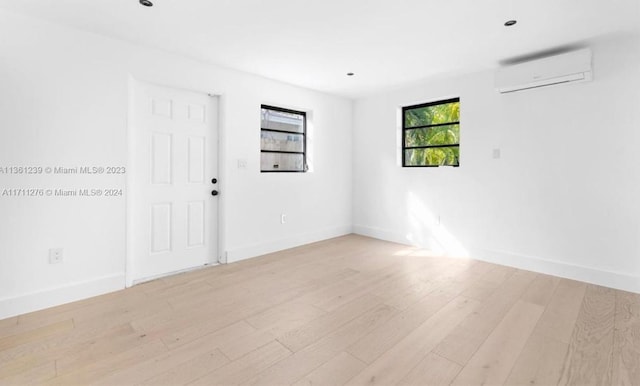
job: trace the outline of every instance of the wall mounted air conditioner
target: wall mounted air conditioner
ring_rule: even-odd
[[[495,82],[497,91],[501,93],[508,93],[563,84],[583,82],[592,80],[592,57],[591,50],[587,48],[571,52],[539,59],[499,68],[496,73]]]

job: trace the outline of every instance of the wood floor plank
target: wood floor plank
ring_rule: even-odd
[[[498,285],[494,283],[480,280],[478,280],[461,293],[461,295],[470,298],[480,301],[484,301],[494,293],[498,287]]]
[[[4,319],[0,320],[0,331],[4,331],[8,329],[10,327],[14,326],[18,324],[18,317],[11,317]],[[0,335],[0,337],[3,336],[5,335]]]
[[[96,342],[107,341],[112,341],[118,339],[122,336],[128,336],[136,331],[126,322],[125,324],[103,330],[96,330],[87,326],[84,328],[75,328],[67,333],[52,336],[20,346],[13,347],[4,351],[0,352],[0,363],[12,362],[17,363],[23,362],[30,363],[35,366],[57,360],[62,357],[76,357],[87,351],[91,351]]]
[[[243,357],[224,366],[188,384],[191,385],[224,385],[239,384],[247,380],[256,375],[261,371],[268,368],[275,363],[291,355],[290,351],[276,341],[270,343],[252,352]]]
[[[525,271],[516,271],[488,298],[482,302],[482,307],[470,315],[435,348],[435,353],[464,366],[480,346],[503,318],[507,312],[526,290],[537,274]],[[501,274],[496,277],[502,278],[510,270],[500,270]]]
[[[550,300],[543,316],[536,327],[536,332],[562,342],[569,343],[575,326],[576,321],[582,305],[587,284],[579,282],[565,279],[560,279],[553,296]]]
[[[110,357],[114,351],[114,347],[118,347],[119,351],[126,351],[145,344],[149,339],[143,335],[138,334],[130,325],[123,325],[107,334],[80,345],[71,347],[67,350],[55,350],[56,356],[56,366],[58,375],[70,373],[83,366],[87,363],[101,360]]]
[[[520,354],[544,310],[543,306],[519,300],[508,312],[498,325],[479,348],[451,384],[461,386],[472,384],[503,384],[507,378],[516,360]]]
[[[563,373],[560,380],[560,384],[577,385],[607,385],[612,384],[612,361],[614,333],[614,322],[616,303],[614,290],[594,285],[587,285],[581,309],[569,344],[569,348],[564,363]]]
[[[163,342],[169,347],[174,347],[191,341],[209,333],[221,327],[242,319],[245,319],[270,309],[289,300],[296,299],[300,300],[309,291],[314,292],[318,287],[329,286],[352,272],[342,270],[337,275],[331,274],[335,271],[330,271],[326,274],[301,286],[295,283],[289,288],[285,285],[278,290],[271,289],[259,292],[260,286],[251,281],[255,293],[251,293],[247,296],[240,296],[228,291],[223,292],[222,295],[227,294],[226,299],[220,303],[213,301],[208,304],[200,305],[195,309],[190,310],[188,314],[183,312],[171,314],[164,319],[152,318],[134,322],[134,326],[139,330],[151,335],[162,335]],[[279,280],[286,283],[286,280]]]
[[[76,368],[71,372],[55,378],[49,382],[52,385],[76,385],[93,383],[111,373],[116,369],[129,367],[145,361],[149,358],[165,353],[167,350],[160,340],[153,340],[129,350],[120,352],[115,352],[110,356],[98,362],[88,362]]]
[[[14,348],[32,342],[44,339],[53,336],[63,334],[74,328],[73,320],[69,319],[54,323],[53,324],[16,334],[0,338],[0,352],[10,348]]]
[[[371,294],[378,296],[384,299],[391,298],[403,294],[408,289],[416,284],[425,283],[429,280],[437,276],[451,266],[440,260],[432,258],[427,258],[427,260],[419,264],[415,263],[405,266],[397,280],[392,280],[371,289]]]
[[[194,380],[230,362],[228,358],[216,348],[228,344],[256,331],[245,322],[241,321],[205,336],[197,340],[151,357],[137,364],[114,370],[97,381],[91,383],[98,385],[115,385],[138,384],[142,382],[153,384],[153,382],[164,383],[171,379],[182,379],[176,383],[183,383]],[[202,367],[195,368],[196,364]]]
[[[441,257],[433,252],[351,234],[235,263],[200,269],[151,281],[123,290],[0,321],[0,384],[118,385],[237,384],[271,385],[398,384],[420,385],[457,383],[538,384],[601,384],[640,385],[640,295],[628,293],[474,260]]]
[[[4,369],[0,366],[0,385],[6,386],[13,385],[43,384],[52,379],[56,376],[56,369],[55,362],[53,361],[38,365],[29,364],[28,371],[13,372],[10,376],[8,372],[5,373]]]
[[[467,275],[462,275],[456,271],[453,276],[458,283],[463,279],[462,286],[459,287],[463,289],[459,294],[466,297],[481,301],[483,301],[489,297],[510,277],[517,271],[513,268],[507,267],[494,266],[486,264],[473,264],[469,270],[463,271]]]
[[[18,379],[29,379],[34,369],[44,366],[48,363],[53,363],[55,369],[55,361],[46,362],[44,361],[36,362],[32,361],[27,358],[18,358],[18,359],[7,362],[2,363],[0,374],[0,380],[17,378]]]
[[[256,332],[237,338],[218,347],[221,352],[227,357],[233,361],[247,354],[256,349],[276,340],[276,338],[270,331],[256,331]]]
[[[436,280],[452,281],[465,282],[469,280],[474,280],[482,279],[484,275],[493,270],[498,266],[496,265],[471,259],[449,258],[444,257],[442,261],[449,266],[445,272],[448,275]]]
[[[261,267],[265,269],[259,271],[255,270],[250,272],[236,272],[225,277],[229,281],[221,287],[222,282],[219,278],[208,282],[209,288],[216,291],[211,291],[203,287],[200,292],[207,295],[205,299],[187,293],[183,296],[169,299],[174,308],[191,308],[206,301],[207,303],[213,301],[219,303],[230,297],[226,294],[234,294],[233,299],[238,300],[243,297],[251,297],[262,294],[267,290],[274,293],[283,288],[290,289],[294,287],[303,287],[312,285],[314,281],[324,278],[331,278],[357,272],[338,266],[331,266],[321,262],[303,262],[296,260],[295,263],[285,264],[285,261],[277,261],[280,265],[278,269]]]
[[[347,279],[346,282],[355,283],[355,287],[337,293],[314,304],[318,307],[326,311],[330,311],[364,294],[369,293],[378,296],[378,294],[385,294],[400,286],[405,286],[415,282],[415,273],[420,271],[427,266],[434,266],[428,262],[413,258],[406,258],[411,260],[393,264],[393,260],[387,259],[387,264],[379,269],[363,271],[359,274]]]
[[[380,304],[382,300],[372,295],[365,295],[357,299],[300,327],[283,335],[278,337],[278,341],[294,352],[298,351],[317,341],[326,335],[334,331],[345,324]]]
[[[347,268],[335,269],[335,267],[331,269],[326,269],[316,272],[312,277],[308,277],[300,282],[303,283],[296,286],[292,289],[295,293],[294,299],[298,302],[312,305],[322,299],[326,299],[329,292],[335,292],[334,288],[341,285],[344,281],[360,274],[360,272]],[[315,269],[316,268],[312,265],[307,268]],[[281,279],[286,281],[286,276]]]
[[[317,300],[311,303],[314,307],[321,309],[326,312],[330,312],[343,305],[365,294],[366,292],[362,293],[362,289],[367,289],[366,285],[362,286],[354,281],[346,280],[335,285],[326,287],[323,292],[318,292],[314,294]],[[368,280],[377,280],[377,278],[368,277]],[[353,298],[352,294],[358,295]]]
[[[420,361],[467,316],[480,306],[477,301],[459,296],[414,330],[397,344],[391,348],[347,383],[349,385],[361,385],[368,384],[385,385],[394,384],[402,380]]]
[[[398,384],[412,386],[431,386],[449,385],[462,369],[462,367],[456,363],[440,356],[436,354],[430,353],[412,369],[406,377],[401,380]]]
[[[398,281],[403,281],[400,272],[394,272],[387,275],[378,274],[372,276],[365,281],[361,281],[354,287],[348,289],[348,290],[317,303],[315,306],[326,311],[331,311],[336,309],[363,295],[372,293],[374,289]],[[346,280],[348,283],[349,279]]]
[[[327,362],[322,365],[294,384],[296,386],[327,386],[342,385],[362,370],[367,365],[346,352],[342,352]]]
[[[612,371],[612,383],[616,385],[640,385],[640,295],[622,291],[616,291],[616,303],[615,326]]]
[[[384,299],[386,303],[400,310],[404,310],[419,301],[426,295],[435,291],[445,290],[451,294],[458,295],[477,282],[479,277],[493,268],[486,264],[467,260],[445,259],[440,262],[446,266],[442,269],[420,271],[416,273],[420,279],[420,283],[414,286],[409,287],[404,291],[395,294],[390,292],[390,296],[378,295]]]
[[[212,332],[216,331],[225,326],[246,318],[254,313],[263,311],[271,306],[265,299],[257,298],[256,299],[239,302],[235,305],[231,304],[223,307],[217,307],[214,303],[208,307],[202,307],[187,313],[183,312],[173,315],[173,317],[157,325],[150,327],[138,327],[139,331],[143,332],[151,336],[159,336],[162,340],[170,349],[193,341]]]
[[[315,343],[293,354],[247,382],[252,385],[270,385],[293,384],[333,358],[354,342],[374,329],[383,324],[398,311],[384,304],[378,304],[377,306],[365,312],[324,337]]]
[[[557,385],[562,374],[564,359],[568,350],[568,343],[562,342],[538,333],[534,332],[527,342],[506,381],[505,384],[510,385]]]
[[[129,302],[114,306],[95,315],[78,315],[77,319],[74,317],[77,329],[86,326],[91,329],[107,329],[119,325],[139,320],[158,318],[175,312],[164,298],[154,298],[139,301],[141,302]]]
[[[521,300],[546,307],[551,300],[556,289],[561,279],[546,275],[538,275],[524,293],[521,298]]]
[[[128,309],[138,309],[140,305],[148,306],[149,299],[142,291],[136,288],[130,288],[129,291],[118,291],[71,303],[18,316],[18,324],[15,328],[26,330],[44,326],[58,322],[73,319],[77,326],[87,322],[92,323],[96,321],[108,322],[112,321],[109,315],[118,314]],[[115,324],[121,324],[116,321]]]
[[[276,280],[279,279],[265,276],[255,279],[250,283],[242,281],[228,288],[220,289],[214,289],[208,286],[204,286],[193,293],[187,293],[167,300],[175,310],[190,310],[198,308],[203,308],[212,305],[219,307],[229,306],[236,302],[241,302],[259,296],[267,296],[270,294],[276,294],[282,290],[291,288],[291,284],[283,280]]]
[[[492,283],[495,285],[500,285],[508,279],[517,272],[517,269],[511,267],[501,266],[496,265],[484,275],[479,279],[488,283]]]
[[[263,256],[259,259],[252,259],[222,267],[226,269],[226,273],[212,278],[208,283],[215,288],[231,288],[237,283],[249,283],[258,278],[270,275],[274,273],[284,274],[289,278],[296,277],[292,274],[295,270],[307,268],[305,272],[312,272],[318,261],[327,262],[326,266],[331,267],[330,261],[343,258],[350,255],[358,255],[363,250],[367,250],[367,240],[356,237],[335,238],[330,241],[316,243]],[[348,268],[341,262],[335,266],[343,269]],[[320,260],[316,258],[320,254],[324,257]]]
[[[219,291],[215,291],[213,287],[204,281],[200,281],[193,283],[184,283],[166,288],[154,295],[164,297],[173,309],[188,309],[202,302],[203,297],[206,297],[208,301],[224,300],[224,296]]]
[[[160,370],[158,375],[156,375],[143,382],[138,385],[146,385],[150,386],[163,385],[171,386],[184,384],[192,382],[213,372],[230,363],[229,359],[219,350],[214,351],[196,356],[185,362],[181,363],[177,366],[173,362],[171,370],[165,371]],[[120,383],[110,383],[104,385],[124,385],[127,381]]]
[[[388,296],[380,296],[384,303],[401,311],[406,309],[414,305],[428,295],[432,293],[442,286],[442,284],[434,281],[425,282],[421,281],[408,287],[404,291],[395,294],[391,294]]]
[[[26,345],[16,347],[0,352],[0,363],[2,370],[0,373],[0,378],[17,375],[30,372],[32,368],[36,368],[51,363],[55,363],[60,357],[73,357],[81,353],[90,349],[94,342],[105,339],[113,339],[118,337],[122,334],[129,334],[134,331],[128,324],[117,328],[107,330],[99,334],[93,334],[89,335],[82,331],[72,330],[73,334],[63,335],[57,335],[51,338],[32,342]]]
[[[564,359],[568,351],[569,343],[584,296],[586,284],[564,279],[557,279],[555,290],[549,299],[550,289],[545,289],[542,283],[547,280],[543,279],[538,286],[532,285],[522,297],[542,305],[547,302],[545,310],[512,370],[506,384],[523,385],[538,384],[542,385],[558,383],[562,374]],[[538,294],[532,292],[537,290]]]
[[[439,267],[435,269],[430,268],[417,271],[406,272],[398,278],[382,284],[372,289],[370,293],[386,301],[386,300],[393,299],[397,297],[403,297],[417,291],[413,288],[420,285],[425,286],[429,281],[423,279],[429,275],[422,272],[426,271],[434,277],[437,276],[437,272],[440,272],[446,268],[443,267]]]
[[[442,292],[426,296],[423,300],[417,303],[412,307],[399,314],[386,323],[365,336],[347,349],[350,354],[366,363],[371,363],[389,349],[409,334],[433,315],[448,304],[455,296],[446,292]]]
[[[304,302],[300,302],[298,299],[286,302],[251,316],[245,320],[258,330],[268,331],[276,336],[280,336],[326,314],[326,312]]]

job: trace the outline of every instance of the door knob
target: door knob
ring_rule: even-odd
[[[211,194],[214,196],[216,196],[220,193],[216,190],[212,190]]]
[[[218,182],[216,178],[213,178],[211,181],[212,184],[216,184]]]

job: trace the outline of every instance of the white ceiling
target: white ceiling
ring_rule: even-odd
[[[433,76],[473,71],[497,66],[499,61],[569,45],[583,45],[598,37],[618,33],[637,33],[640,28],[640,0],[315,0],[153,0],[155,7],[142,7],[137,0],[0,0],[0,7],[101,34],[163,49],[205,61],[305,87],[351,97],[358,96]],[[502,25],[508,19],[518,19],[518,25],[509,28]],[[357,76],[347,77],[346,72],[355,72]]]

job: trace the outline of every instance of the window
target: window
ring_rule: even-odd
[[[403,134],[402,157],[403,167],[426,167],[449,166],[459,166],[460,153],[459,149],[460,133],[459,110],[459,98],[405,107],[402,108],[403,120]]]
[[[304,172],[307,170],[306,161],[306,113],[277,107],[261,105],[261,172]]]

